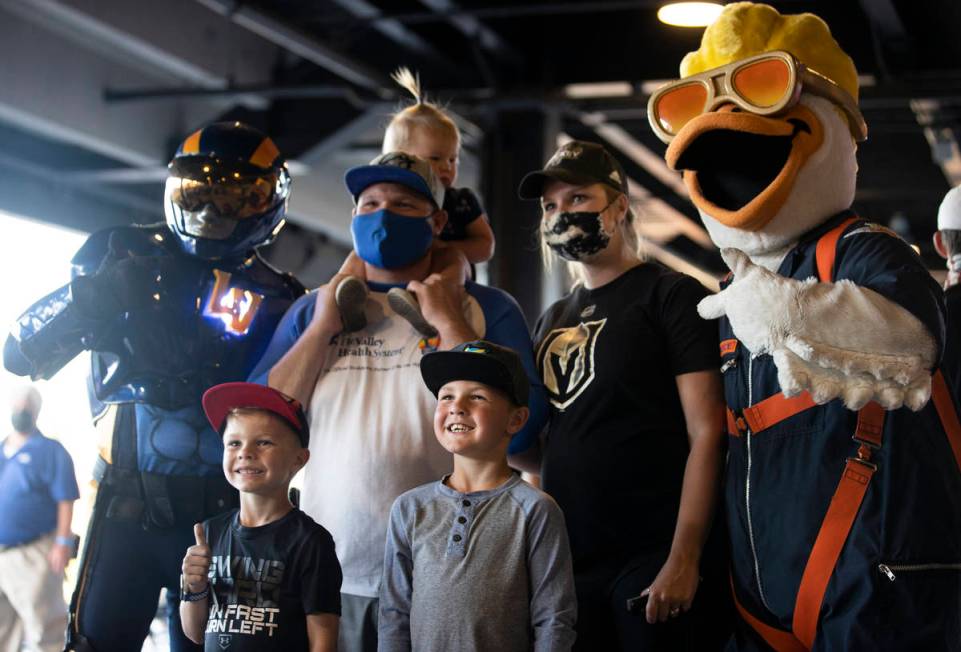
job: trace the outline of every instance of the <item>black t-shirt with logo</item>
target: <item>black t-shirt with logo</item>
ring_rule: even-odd
[[[616,569],[641,552],[670,543],[674,531],[685,466],[689,449],[686,428],[675,379],[679,374],[719,368],[717,323],[700,319],[695,307],[708,291],[695,280],[653,263],[642,263],[602,287],[589,290],[581,286],[546,310],[535,327],[536,361],[550,401],[551,415],[543,466],[544,489],[561,505],[568,525],[576,575],[602,568]]]
[[[302,511],[294,509],[281,519],[260,527],[245,527],[239,524],[239,509],[208,519],[204,525],[213,558],[210,575],[212,594],[208,602],[210,609],[205,636],[205,650],[227,652],[270,651],[305,651],[309,649],[305,614],[320,613],[340,614],[340,589],[342,577],[331,534]]]
[[[448,215],[448,220],[440,236],[440,240],[449,241],[463,240],[468,238],[467,229],[469,224],[481,216],[484,212],[479,199],[469,188],[446,188],[443,206]]]

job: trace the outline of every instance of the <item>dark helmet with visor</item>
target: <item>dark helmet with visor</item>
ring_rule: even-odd
[[[169,173],[165,188],[165,213],[168,226],[178,237],[186,252],[206,259],[234,258],[248,255],[254,248],[269,243],[283,227],[290,188],[290,178],[285,162],[273,141],[258,130],[239,122],[222,122],[211,124],[189,135],[180,146],[168,167]]]

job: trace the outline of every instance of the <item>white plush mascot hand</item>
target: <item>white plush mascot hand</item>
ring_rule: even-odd
[[[800,281],[783,277],[753,263],[747,255],[736,249],[722,249],[722,256],[734,275],[733,283],[717,294],[703,299],[698,306],[698,312],[705,320],[728,316],[735,335],[754,355],[771,354],[778,371],[778,380],[784,394],[790,397],[807,390],[818,404],[840,397],[849,409],[856,410],[874,399],[888,410],[906,405],[913,410],[920,410],[930,398],[932,369],[936,354],[936,342],[921,322],[905,309],[873,291],[845,280],[834,283],[820,283],[814,278]]]

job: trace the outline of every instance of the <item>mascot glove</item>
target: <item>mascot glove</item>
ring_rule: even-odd
[[[163,252],[158,255],[136,255],[123,245],[116,232],[110,236],[108,251],[96,272],[91,275],[77,276],[71,283],[72,296],[81,314],[93,319],[111,319],[126,311],[148,308],[166,296],[166,289],[185,273],[183,261]]]
[[[722,256],[734,274],[734,281],[718,294],[702,299],[697,310],[705,320],[727,316],[735,335],[754,355],[770,354],[777,368],[779,383],[785,396],[793,396],[807,390],[819,405],[840,397],[849,409],[856,410],[874,399],[886,409],[896,409],[906,404],[911,410],[920,410],[930,397],[931,383],[930,370],[935,363],[936,347],[934,339],[921,322],[905,309],[873,291],[845,280],[834,283],[820,283],[813,278],[802,281],[783,277],[751,262],[747,255],[737,249],[723,249]]]

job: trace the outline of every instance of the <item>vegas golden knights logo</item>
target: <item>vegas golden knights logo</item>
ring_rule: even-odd
[[[595,374],[594,364],[595,358],[594,351],[597,339],[607,320],[583,322],[573,327],[551,330],[540,345],[537,355],[537,363],[551,402],[557,409],[563,410],[576,400],[588,385],[593,381]]]

